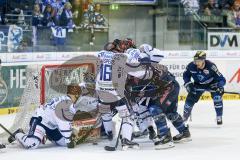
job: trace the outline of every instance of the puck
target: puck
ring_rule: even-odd
[[[96,142],[91,143],[94,145],[98,145],[98,143]]]

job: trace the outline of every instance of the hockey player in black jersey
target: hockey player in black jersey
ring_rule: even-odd
[[[219,71],[214,63],[208,60],[206,60],[206,53],[203,51],[199,51],[195,54],[194,59],[194,61],[188,64],[188,65],[183,75],[184,85],[185,86],[188,93],[184,107],[184,115],[183,113],[184,120],[188,120],[189,117],[191,113],[193,107],[195,103],[197,103],[200,97],[204,92],[205,91],[209,91],[213,100],[217,118],[217,124],[220,125],[222,124],[223,106],[222,97],[224,90],[224,86],[226,82],[225,78],[223,76]],[[193,81],[192,83],[191,79],[192,77]]]
[[[166,66],[156,63],[152,63],[150,59],[148,57],[140,59],[141,65],[145,66],[145,71],[128,72],[128,74],[138,78],[141,82],[141,84],[145,84],[144,90],[141,89],[138,96],[146,97],[150,97],[151,99],[149,103],[149,109],[150,113],[154,120],[158,131],[158,139],[154,140],[155,149],[162,149],[174,147],[172,142],[189,141],[191,136],[189,130],[187,126],[185,126],[184,122],[181,116],[177,111],[178,103],[178,96],[180,87],[174,76],[169,72]],[[174,127],[178,130],[179,134],[172,138],[171,134],[170,129],[167,124],[166,118],[171,121]],[[147,88],[151,86],[154,88]],[[137,97],[136,95],[131,97]]]

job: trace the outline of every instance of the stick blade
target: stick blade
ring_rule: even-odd
[[[114,147],[110,146],[106,146],[103,148],[107,151],[115,151],[117,149]]]

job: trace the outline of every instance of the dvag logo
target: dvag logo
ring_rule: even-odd
[[[210,43],[211,47],[215,47],[219,46],[224,47],[228,46],[231,47],[238,47],[238,39],[237,35],[220,35],[222,36],[218,35],[211,35],[210,38]]]

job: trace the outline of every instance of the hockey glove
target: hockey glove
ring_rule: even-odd
[[[210,85],[210,89],[216,92],[220,92],[218,93],[222,94],[224,93],[224,89],[223,86],[222,86],[217,82],[218,83],[214,83]]]
[[[72,134],[70,138],[70,142],[68,144],[67,142],[67,147],[70,149],[75,148],[76,144],[76,135],[74,134]]]
[[[188,93],[191,93],[196,94],[196,89],[193,83],[193,82],[190,81],[190,82],[185,83],[184,85]]]
[[[76,142],[75,141],[71,141],[71,142],[67,144],[67,147],[70,149],[75,148],[76,144]]]

